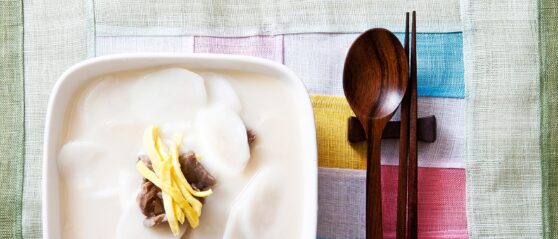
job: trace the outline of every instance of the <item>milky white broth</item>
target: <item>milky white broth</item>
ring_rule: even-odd
[[[142,138],[144,131],[149,125],[158,124],[165,140],[170,140],[175,132],[184,132],[184,142],[181,146],[181,152],[192,150],[201,156],[201,162],[217,180],[213,195],[208,197],[203,207],[199,227],[187,231],[182,238],[300,238],[302,221],[302,154],[300,148],[298,122],[290,86],[279,79],[247,72],[188,70],[170,66],[110,74],[94,79],[75,95],[67,113],[64,132],[57,160],[61,183],[61,224],[62,238],[135,238],[173,238],[167,223],[151,229],[143,226],[144,217],[141,213],[136,200],[142,178],[135,168],[137,157],[142,151]],[[251,147],[247,148],[246,137],[242,123],[256,134],[257,139]]]

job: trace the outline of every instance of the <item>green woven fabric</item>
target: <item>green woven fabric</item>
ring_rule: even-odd
[[[2,189],[0,193],[0,232],[0,238],[21,238],[21,215],[22,203],[24,140],[24,101],[23,78],[23,38],[22,5],[21,0],[1,0],[0,5],[0,120],[0,170],[0,185]]]
[[[545,238],[558,238],[558,96],[556,93],[558,90],[558,1],[554,0],[541,0],[539,3],[540,59],[540,82],[541,122],[541,133],[540,137],[541,147],[542,189],[543,193],[542,197],[544,233]]]
[[[463,38],[464,61],[466,94],[466,125],[467,221],[470,238],[503,238],[508,239],[541,238],[543,234],[541,187],[541,169],[539,138],[540,133],[539,112],[540,107],[538,57],[537,0],[506,1],[498,0],[462,0]]]

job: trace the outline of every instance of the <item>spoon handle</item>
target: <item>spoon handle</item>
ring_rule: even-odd
[[[381,140],[383,129],[386,123],[382,120],[369,120],[368,134],[369,136],[367,141],[368,145],[367,152],[367,175],[366,179],[367,183],[366,194],[366,229],[367,239],[379,239],[383,238],[382,217],[382,207],[381,184]]]

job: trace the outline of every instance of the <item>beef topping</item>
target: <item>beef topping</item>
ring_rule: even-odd
[[[256,136],[253,131],[249,129],[248,131],[247,129],[247,134],[248,144],[250,145],[256,140]]]
[[[188,152],[180,155],[179,160],[181,165],[181,169],[187,181],[191,184],[193,188],[200,191],[204,191],[209,189],[216,184],[216,180],[203,166],[198,160],[193,152]]]

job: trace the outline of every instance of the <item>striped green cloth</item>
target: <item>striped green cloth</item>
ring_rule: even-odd
[[[543,0],[539,2],[540,64],[540,82],[541,120],[540,124],[541,132],[540,138],[541,148],[542,186],[543,199],[542,202],[544,222],[544,234],[545,238],[558,238],[558,93],[558,1],[554,0]]]
[[[0,238],[20,238],[22,231],[21,221],[24,150],[24,101],[23,68],[23,35],[22,2],[18,0],[2,0],[0,4],[0,167],[1,171],[0,176]]]

